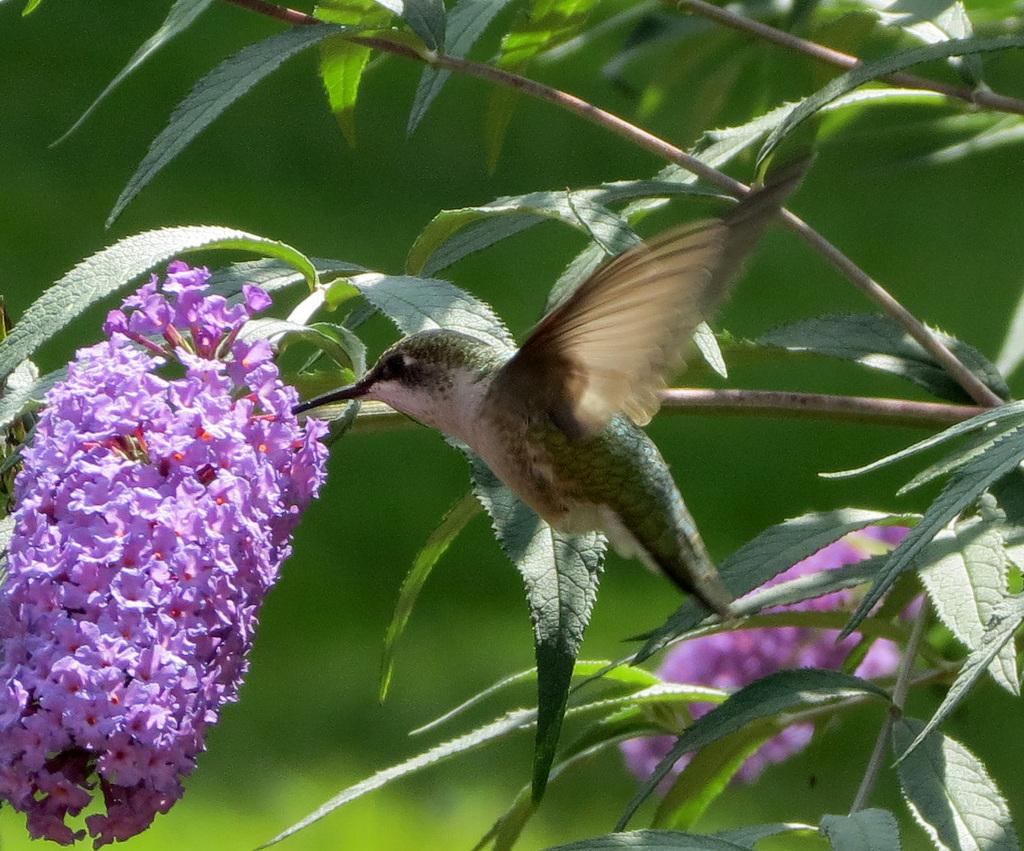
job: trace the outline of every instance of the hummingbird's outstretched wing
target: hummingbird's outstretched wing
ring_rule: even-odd
[[[680,365],[682,353],[699,323],[710,317],[727,295],[729,284],[760,237],[766,225],[801,179],[807,163],[785,170],[780,180],[749,194],[722,219],[700,221],[666,231],[634,247],[599,268],[570,297],[541,320],[515,356],[499,371],[491,391],[505,399],[525,398],[535,411],[538,403],[567,435],[576,438],[596,435],[617,412],[623,412],[639,425],[647,424],[660,405],[659,394],[672,370]]]

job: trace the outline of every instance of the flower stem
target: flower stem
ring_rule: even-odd
[[[889,746],[889,738],[893,725],[902,715],[910,685],[913,667],[929,616],[929,607],[926,597],[915,619],[910,637],[903,654],[893,690],[891,706],[884,719],[860,786],[850,809],[851,814],[857,812],[865,807],[877,781]]]

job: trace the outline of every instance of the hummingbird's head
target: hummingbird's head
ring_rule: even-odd
[[[458,435],[463,429],[459,426],[473,416],[487,388],[486,378],[510,355],[479,339],[459,332],[443,329],[432,329],[407,336],[385,351],[371,369],[355,384],[321,396],[297,406],[293,412],[298,413],[326,404],[347,400],[372,400],[384,402],[399,411],[447,433]]]

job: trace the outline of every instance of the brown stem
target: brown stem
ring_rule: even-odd
[[[672,4],[736,30],[745,32],[782,47],[847,70],[860,63],[858,57],[815,43],[701,0],[671,0]],[[998,94],[982,88],[976,89],[953,85],[904,72],[896,72],[879,78],[894,86],[938,92],[947,96],[999,111],[1024,115],[1024,101]]]

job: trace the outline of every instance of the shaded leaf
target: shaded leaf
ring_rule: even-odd
[[[211,4],[213,0],[176,0],[166,18],[154,34],[144,42],[126,64],[82,114],[62,136],[52,143],[51,147],[60,144],[75,132],[86,120],[105,98],[115,90],[122,81],[141,65],[161,47],[177,35],[187,29],[202,12]]]
[[[302,272],[309,282],[316,282],[316,273],[308,258],[288,245],[241,231],[217,226],[185,226],[144,232],[124,239],[82,261],[39,297],[0,344],[0,381],[39,346],[58,332],[93,303],[114,293],[157,265],[195,250],[217,248],[238,249],[262,254],[283,260]]]
[[[461,0],[448,12],[447,25],[447,52],[449,56],[465,57],[495,16],[508,4],[511,0]],[[443,87],[451,73],[447,70],[427,66],[424,70],[418,84],[406,131],[412,134]]]
[[[890,317],[872,314],[831,314],[795,323],[769,332],[756,340],[759,345],[777,346],[792,351],[808,351],[857,362],[869,367],[894,374],[916,383],[938,396],[959,403],[969,404],[974,402],[965,392],[898,323]],[[976,349],[940,331],[930,329],[986,386],[1002,398],[1009,398],[1009,389],[999,371]]]
[[[947,0],[897,0],[886,7],[873,8],[871,3],[866,6],[867,11],[875,11],[882,23],[898,27],[927,44],[972,37],[974,31],[961,1],[951,2]],[[982,65],[978,55],[950,57],[950,64],[958,69],[966,84],[974,88],[982,83]]]
[[[728,590],[738,598],[849,533],[874,525],[897,525],[906,522],[907,517],[856,509],[846,509],[841,511],[808,514],[769,528],[741,547],[720,564],[719,573]],[[674,638],[693,629],[706,617],[706,611],[692,600],[687,600],[668,620],[665,624],[649,636],[645,645],[635,656],[633,663],[638,665],[663,647]]]
[[[969,465],[957,471],[925,512],[920,521],[890,555],[885,567],[863,599],[840,636],[850,634],[890,587],[902,571],[908,568],[924,547],[953,519],[976,500],[994,482],[1014,469],[1024,458],[1024,427],[1018,427],[990,446],[985,453],[973,459]]]
[[[679,736],[671,749],[640,788],[627,807],[617,826],[620,830],[640,805],[657,787],[683,754],[700,749],[752,723],[794,710],[820,706],[854,697],[875,696],[887,701],[889,697],[885,691],[871,682],[836,671],[810,668],[777,671],[738,690],[726,701],[699,718]]]
[[[798,823],[775,823],[771,824],[756,825],[718,832],[716,836],[740,845],[751,850],[763,839],[789,832],[806,832],[815,830],[812,826]]]
[[[379,697],[382,702],[386,699],[392,676],[395,652],[398,641],[407,623],[420,592],[434,566],[471,519],[481,511],[481,506],[470,490],[446,514],[415,558],[412,568],[403,582],[392,618],[385,637]]]
[[[1024,36],[1009,35],[986,39],[978,38],[948,41],[897,53],[875,61],[860,63],[849,71],[834,79],[813,95],[803,100],[771,134],[762,146],[758,155],[758,165],[762,164],[776,147],[804,121],[827,104],[867,82],[921,63],[944,58],[1024,47]]]
[[[11,425],[25,410],[33,407],[41,401],[54,384],[65,379],[67,375],[67,368],[63,367],[40,377],[34,364],[25,360],[9,375],[0,398],[0,429],[4,429]]]
[[[908,746],[898,748],[899,759],[904,759],[957,707],[977,681],[997,657],[1002,649],[1013,637],[1016,631],[1024,621],[1024,595],[1017,594],[1009,597],[992,612],[987,629],[977,647],[971,651],[957,675],[956,679],[933,716]]]
[[[445,11],[443,0],[374,0],[381,6],[402,18],[416,35],[421,39],[428,49],[438,51],[443,49],[445,42]]]
[[[898,824],[892,813],[882,809],[864,809],[845,816],[831,815],[823,815],[820,822],[820,832],[829,842],[834,851],[898,851],[902,848]]]
[[[474,491],[491,516],[496,535],[503,549],[523,576],[533,622],[538,678],[537,738],[534,752],[533,795],[536,801],[542,797],[553,760],[566,707],[573,667],[596,595],[605,540],[596,533],[569,535],[552,529],[503,485],[476,455],[467,451],[473,468]]]
[[[179,153],[229,106],[289,58],[329,37],[353,29],[327,24],[294,27],[247,47],[204,76],[173,112],[167,127],[153,140],[147,153],[117,200],[106,222],[108,228],[137,194]]]
[[[917,719],[905,718],[894,723],[892,733],[893,751],[901,757],[898,767],[901,790],[915,818],[928,833],[934,844],[943,851],[1019,851],[1020,847],[1015,826],[1004,798],[980,761],[960,743],[934,730],[921,739],[925,725]],[[912,740],[920,742],[912,753],[907,753],[908,743]]]

